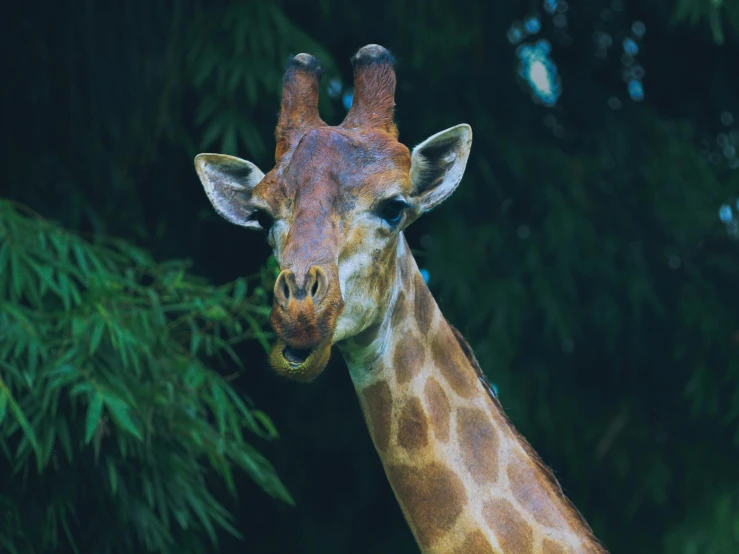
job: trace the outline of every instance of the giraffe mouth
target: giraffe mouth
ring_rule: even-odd
[[[307,359],[313,351],[313,349],[303,349],[291,347],[287,344],[283,350],[283,357],[287,360],[291,367],[296,368],[303,364]]]
[[[274,346],[270,354],[270,363],[278,374],[303,382],[311,381],[322,372],[329,360],[332,345],[330,340],[323,342],[312,348],[301,348],[293,347],[280,339]]]

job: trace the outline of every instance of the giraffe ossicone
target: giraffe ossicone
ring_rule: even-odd
[[[380,45],[367,45],[352,58],[355,89],[352,106],[340,126],[328,126],[317,113],[321,66],[313,56],[301,53],[290,62],[285,73],[280,113],[276,130],[275,166],[264,175],[254,164],[229,155],[201,154],[195,158],[196,171],[215,210],[231,223],[263,231],[279,265],[270,320],[278,338],[269,359],[278,374],[307,382],[324,370],[334,345],[345,358],[372,438],[392,489],[423,553],[522,553],[605,552],[531,448],[509,423],[464,339],[443,317],[414,260],[402,233],[413,221],[448,198],[460,183],[471,148],[472,129],[464,123],[433,135],[411,151],[399,141],[394,119],[396,77],[392,55]]]

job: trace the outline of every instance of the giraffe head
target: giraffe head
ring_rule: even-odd
[[[463,123],[432,136],[411,151],[399,141],[393,118],[396,79],[391,54],[379,45],[367,45],[352,58],[355,86],[353,104],[341,125],[328,127],[318,115],[318,88],[322,71],[316,58],[302,53],[291,60],[284,77],[281,108],[276,131],[275,165],[266,175],[250,162],[228,155],[200,154],[195,159],[196,170],[215,211],[234,224],[264,232],[279,265],[270,320],[278,338],[269,359],[277,372],[306,382],[319,374],[327,363],[332,345],[354,336],[378,324],[388,312],[396,282],[398,241],[404,229],[422,214],[445,200],[460,183],[471,145],[471,128]]]

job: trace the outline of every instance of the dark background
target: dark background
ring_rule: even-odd
[[[446,317],[466,335],[516,426],[553,469],[568,495],[612,552],[728,553],[739,551],[739,259],[739,37],[739,10],[733,0],[718,7],[709,0],[480,2],[457,0],[218,2],[142,2],[22,3],[5,14],[3,194],[85,236],[117,236],[136,243],[159,259],[191,258],[193,272],[219,284],[257,272],[271,253],[261,237],[225,223],[213,212],[193,170],[192,159],[201,150],[236,154],[270,170],[282,73],[289,55],[304,51],[318,55],[326,68],[320,105],[325,121],[338,124],[346,112],[341,96],[352,87],[349,57],[365,43],[382,43],[398,58],[397,120],[401,141],[411,146],[452,125],[469,122],[475,135],[466,175],[454,198],[410,228],[408,238]],[[273,463],[296,502],[295,508],[267,496],[245,475],[238,476],[238,501],[228,496],[217,478],[208,483],[234,515],[244,542],[220,532],[220,552],[396,553],[417,551],[368,437],[347,371],[337,355],[318,382],[305,386],[279,380],[270,372],[263,349],[254,340],[236,348],[248,368],[234,384],[272,418],[282,437],[275,443],[254,442]],[[548,106],[527,79],[520,48],[544,39],[552,50],[542,61],[561,94]],[[533,31],[517,40],[511,30],[527,28]]]

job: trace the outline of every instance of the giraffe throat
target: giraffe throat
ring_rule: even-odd
[[[398,502],[423,553],[486,553],[549,554],[571,552],[605,552],[526,441],[513,429],[477,368],[476,360],[461,336],[447,323],[422,278],[404,238],[400,236],[397,251],[397,271],[391,305],[383,322],[338,345],[347,363],[373,441]]]

